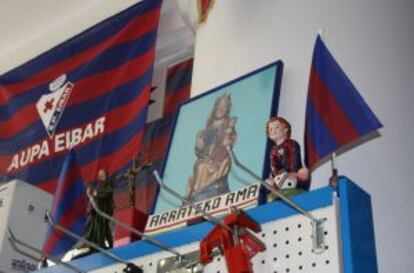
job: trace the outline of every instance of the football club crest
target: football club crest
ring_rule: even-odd
[[[66,74],[63,74],[49,84],[50,93],[42,95],[36,104],[36,107],[42,121],[50,138],[54,135],[56,128],[72,91],[74,84],[67,80]]]

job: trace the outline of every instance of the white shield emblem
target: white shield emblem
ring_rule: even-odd
[[[54,135],[55,131],[61,116],[64,110],[73,88],[74,84],[66,80],[66,75],[64,74],[59,77],[50,84],[49,87],[51,93],[43,95],[41,97],[36,104],[36,108],[50,138]]]

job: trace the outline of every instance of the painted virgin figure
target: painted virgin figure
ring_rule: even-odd
[[[236,117],[231,117],[231,98],[229,94],[225,94],[216,99],[214,106],[204,128],[198,132],[196,137],[195,152],[197,158],[193,167],[193,174],[188,178],[187,198],[194,202],[199,201],[229,192],[228,176],[231,166],[231,161],[226,148],[228,146],[232,147],[235,143],[237,138],[235,127],[237,121]]]

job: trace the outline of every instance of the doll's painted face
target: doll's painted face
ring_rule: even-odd
[[[269,123],[268,126],[268,137],[274,142],[278,144],[282,143],[283,141],[287,139],[287,130],[288,130],[285,125],[278,120],[276,120],[274,121]]]

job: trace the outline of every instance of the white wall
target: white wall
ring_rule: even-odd
[[[372,195],[378,260],[380,272],[412,273],[414,266],[413,232],[414,228],[413,205],[414,188],[412,184],[410,172],[414,166],[411,156],[414,152],[412,123],[414,115],[414,89],[414,1],[406,0],[329,0],[298,1],[256,0],[227,0],[216,1],[206,24],[199,27],[196,42],[192,94],[195,95],[278,59],[284,60],[285,68],[282,83],[279,113],[293,123],[293,137],[302,143],[303,137],[306,95],[312,50],[318,29],[323,28],[326,44],[366,101],[384,124],[384,128],[380,130],[381,136],[338,157],[339,173],[349,177]],[[326,185],[331,172],[329,163],[317,169],[314,173],[312,189]]]

